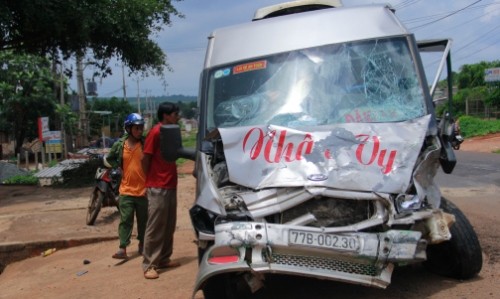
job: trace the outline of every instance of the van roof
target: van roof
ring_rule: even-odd
[[[234,26],[217,29],[211,34],[205,60],[205,68],[232,63],[243,60],[296,50],[330,44],[384,37],[406,35],[410,33],[396,17],[390,7],[383,5],[364,5],[366,6],[342,7],[331,9],[324,9],[260,20],[255,22],[248,22]]]

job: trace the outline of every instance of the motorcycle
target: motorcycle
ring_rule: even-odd
[[[452,126],[451,143],[452,148],[455,150],[459,150],[460,148],[460,144],[463,143],[464,139],[461,134],[460,128],[457,122],[454,122]]]
[[[86,221],[87,225],[94,225],[96,219],[102,207],[115,206],[119,209],[119,186],[122,174],[120,168],[105,168],[100,161],[100,164],[96,171],[95,178],[96,184],[91,194],[88,206]],[[89,153],[91,159],[98,159],[102,162],[102,155],[91,153]]]
[[[454,150],[460,150],[460,145],[464,142],[464,138],[461,134],[459,123],[450,116],[449,112],[445,112],[441,118],[436,118],[438,125],[442,129],[440,129],[444,134],[445,139],[449,142],[451,146]]]

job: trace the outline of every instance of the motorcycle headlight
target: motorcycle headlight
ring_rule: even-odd
[[[422,205],[422,201],[418,196],[418,195],[405,194],[401,194],[396,197],[395,202],[396,207],[399,213],[400,213],[408,211],[412,211],[420,209]]]

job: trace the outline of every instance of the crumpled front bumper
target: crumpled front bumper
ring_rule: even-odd
[[[215,244],[209,248],[202,258],[195,286],[195,292],[203,287],[204,283],[212,276],[232,272],[247,272],[256,277],[269,273],[295,275],[340,281],[384,288],[389,284],[394,264],[425,261],[426,257],[425,249],[428,243],[421,238],[421,233],[417,231],[399,230],[391,230],[381,233],[366,233],[356,232],[327,234],[320,228],[275,224],[260,222],[230,222],[215,225]],[[226,259],[229,255],[233,258]]]

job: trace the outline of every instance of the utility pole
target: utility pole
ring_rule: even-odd
[[[124,101],[128,100],[126,98],[126,93],[125,76],[124,69],[124,65],[122,62],[122,77],[123,93],[123,101]]]
[[[139,78],[137,78],[137,109],[139,114],[141,113],[140,102],[140,95],[139,82]]]
[[[77,54],[76,59],[76,70],[78,91],[78,95],[80,116],[79,123],[78,127],[79,131],[80,146],[86,147],[88,144],[88,139],[87,141],[88,135],[87,125],[86,110],[86,100],[84,84],[83,68],[82,55]]]
[[[65,116],[61,116],[61,130],[62,154],[64,159],[67,158],[67,146],[66,142],[67,142],[66,134],[64,126],[65,126]],[[65,102],[64,95],[64,65],[62,61],[61,60],[60,75],[60,82],[59,86],[60,88],[60,102],[61,106],[64,106]]]

